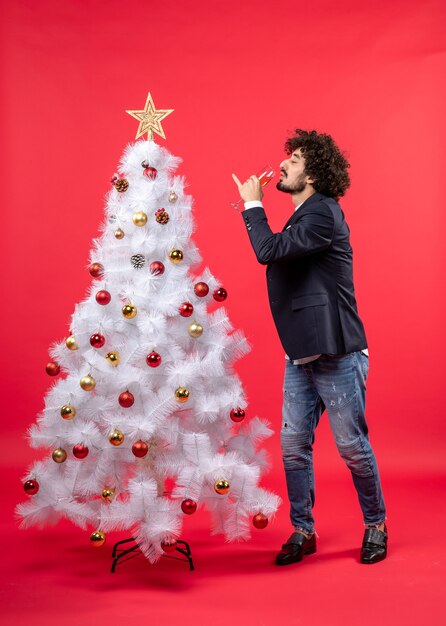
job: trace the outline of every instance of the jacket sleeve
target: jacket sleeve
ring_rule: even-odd
[[[260,207],[252,208],[242,213],[251,243],[255,252],[258,262],[265,265],[278,260],[294,258],[311,254],[324,250],[330,246],[333,238],[334,230],[334,217],[329,207],[322,202],[317,207],[302,215],[297,222],[281,233],[273,233],[268,223],[264,209]]]

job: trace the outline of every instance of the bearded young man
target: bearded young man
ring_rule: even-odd
[[[276,557],[277,565],[291,564],[316,551],[316,538],[312,511],[315,498],[313,463],[314,432],[322,413],[326,410],[339,453],[350,469],[362,511],[365,527],[359,562],[370,564],[383,560],[387,553],[386,512],[376,460],[369,441],[365,412],[366,381],[369,367],[366,335],[357,308],[353,280],[352,250],[349,237],[350,232],[338,200],[350,186],[349,164],[330,135],[298,129],[285,143],[286,158],[280,165],[281,174],[277,189],[289,194],[295,210],[281,232],[272,233],[261,201],[263,196],[259,179],[253,175],[244,184],[232,174],[244,204],[243,218],[258,262],[267,266],[267,284],[271,311],[286,357],[281,436],[281,443],[293,532]]]

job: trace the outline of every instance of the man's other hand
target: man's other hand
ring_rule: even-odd
[[[253,201],[257,200],[261,201],[264,195],[261,186],[260,182],[257,176],[254,175],[250,176],[243,184],[233,172],[232,177],[238,188],[241,197],[244,202]]]

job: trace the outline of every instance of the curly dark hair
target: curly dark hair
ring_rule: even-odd
[[[344,195],[350,184],[350,177],[347,169],[351,166],[330,135],[321,133],[314,130],[308,131],[296,129],[295,134],[287,139],[285,143],[285,151],[289,155],[300,147],[305,160],[305,173],[314,179],[313,187],[318,192],[337,200]]]

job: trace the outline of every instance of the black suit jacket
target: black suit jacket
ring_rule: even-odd
[[[344,354],[366,348],[367,342],[363,324],[358,314],[353,281],[352,249],[350,243],[350,232],[341,208],[335,200],[319,193],[314,193],[293,213],[281,233],[272,233],[263,207],[254,207],[242,213],[251,243],[259,263],[267,265],[267,282],[270,306],[275,324],[285,352],[292,360],[316,354]]]

